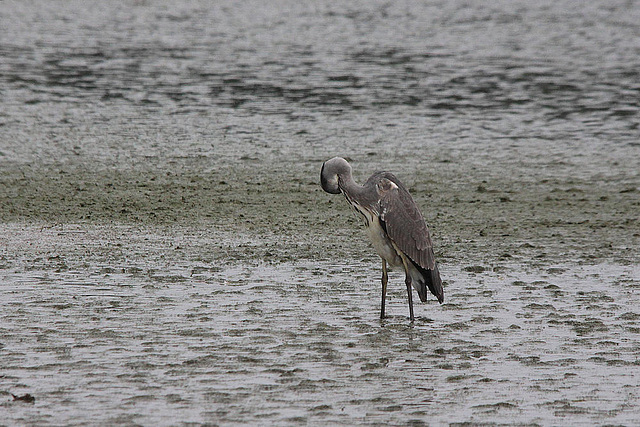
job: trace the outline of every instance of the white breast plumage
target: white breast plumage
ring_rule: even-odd
[[[380,223],[379,218],[376,216],[369,218],[369,222],[367,228],[367,233],[377,253],[391,266],[403,266],[402,260],[386,234]]]
[[[379,219],[377,212],[373,212],[366,209],[355,203],[345,194],[348,202],[355,212],[363,217],[368,236],[378,255],[384,259],[391,266],[403,266],[402,260],[381,225]]]

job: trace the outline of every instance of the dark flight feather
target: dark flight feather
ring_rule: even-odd
[[[442,284],[436,262],[429,231],[422,214],[404,185],[392,174],[388,172],[383,172],[372,175],[379,183],[378,187],[380,195],[380,219],[387,234],[400,250],[414,263],[425,279],[425,283],[433,295],[437,297],[439,302],[443,302],[443,293]],[[395,186],[388,184],[390,180]]]

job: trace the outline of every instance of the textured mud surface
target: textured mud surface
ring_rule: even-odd
[[[387,320],[378,320],[378,288],[372,258],[357,259],[357,247],[347,259],[272,261],[271,253],[281,253],[272,242],[192,228],[81,225],[4,228],[2,278],[2,317],[3,384],[14,393],[31,392],[37,399],[33,405],[13,402],[8,394],[2,406],[12,421],[34,423],[188,423],[403,423],[490,422],[507,417],[516,424],[566,421],[636,423],[639,316],[637,292],[640,274],[638,266],[604,263],[581,265],[567,261],[532,266],[514,256],[507,260],[486,257],[480,265],[466,265],[463,259],[443,263],[448,303],[441,306],[434,302],[418,305],[415,324],[409,324],[401,277],[393,276],[398,286],[391,286]],[[216,253],[220,245],[228,249],[230,260]]]
[[[2,7],[0,150],[0,419],[9,425],[352,424],[638,424],[640,344],[640,174],[637,4],[622,2],[576,9],[569,1],[547,3],[508,2],[493,10],[469,2],[326,5],[179,3],[171,10],[141,1],[128,8],[111,2]],[[321,162],[338,154],[351,159],[357,182],[383,167],[397,174],[409,188],[430,225],[445,286],[445,304],[416,304],[416,322],[409,323],[402,274],[391,273],[387,319],[378,320],[380,264],[344,199],[321,192],[318,180]],[[33,402],[12,398],[29,393]]]
[[[284,158],[265,164],[238,160],[234,165],[212,166],[208,158],[183,160],[151,168],[140,165],[88,170],[86,165],[5,165],[0,174],[1,218],[8,224],[34,223],[46,228],[66,224],[141,224],[175,231],[184,229],[235,236],[238,232],[255,244],[236,253],[225,237],[201,249],[212,259],[287,261],[295,259],[341,259],[356,250],[369,252],[369,247],[359,242],[365,237],[356,230],[360,225],[342,198],[323,193],[318,184],[319,169],[323,159],[302,157],[289,164]],[[637,212],[640,207],[640,192],[634,179],[549,176],[545,178],[516,176],[521,164],[504,162],[500,165],[499,176],[478,172],[462,158],[442,162],[430,161],[427,171],[400,169],[395,173],[405,180],[433,229],[441,262],[478,262],[491,268],[494,263],[516,259],[526,265],[549,266],[567,261],[583,263],[612,262],[626,264],[637,261],[638,255],[634,248],[640,238]],[[362,183],[377,164],[366,158],[353,163]],[[390,159],[391,167],[402,160]]]

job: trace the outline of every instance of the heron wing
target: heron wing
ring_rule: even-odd
[[[388,190],[382,192],[380,199],[380,218],[391,240],[413,261],[421,267],[428,270],[432,270],[436,268],[435,258],[429,231],[421,212],[404,186],[394,175],[387,173],[382,178],[393,182],[396,186],[390,186]]]

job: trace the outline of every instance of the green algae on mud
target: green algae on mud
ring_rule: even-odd
[[[206,158],[173,161],[163,165],[142,164],[105,168],[72,163],[31,165],[4,164],[0,169],[0,222],[46,224],[123,224],[217,230],[229,236],[245,236],[263,245],[257,249],[221,251],[219,257],[244,258],[262,258],[277,261],[339,257],[369,257],[371,252],[358,230],[360,226],[342,199],[324,194],[317,183],[321,159],[307,159],[294,168],[287,164],[269,164],[241,161],[232,165],[211,167]],[[476,182],[465,182],[463,177],[471,175],[462,169],[453,173],[446,163],[437,164],[427,174],[395,172],[406,182],[432,230],[438,258],[443,262],[457,262],[469,267],[496,268],[502,262],[519,261],[529,265],[550,265],[563,261],[597,263],[606,260],[624,264],[638,261],[634,250],[640,240],[640,233],[637,213],[640,203],[636,187],[624,182],[555,177],[534,182],[524,182],[516,177],[476,175]],[[356,165],[356,176],[363,177],[374,169],[364,160]]]

